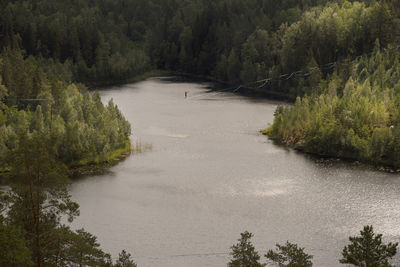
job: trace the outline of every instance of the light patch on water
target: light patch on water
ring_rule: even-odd
[[[273,180],[268,180],[272,178],[265,178],[261,179],[247,180],[247,184],[249,185],[249,196],[262,197],[275,197],[280,195],[289,194],[293,188],[295,183],[293,179]]]
[[[189,137],[189,135],[181,134],[169,134],[166,136],[174,138],[185,138]]]
[[[289,179],[274,181],[266,180],[269,178],[261,179],[254,178],[254,180],[250,179],[244,180],[243,183],[235,185],[229,184],[221,185],[216,191],[217,194],[220,195],[232,197],[254,197],[259,198],[270,197],[274,197],[291,193],[294,187],[294,180]]]
[[[386,218],[382,220],[381,219],[380,224],[376,224],[377,226],[379,225],[378,233],[384,234],[382,235],[387,238],[395,239],[395,242],[398,242],[399,238],[400,227],[398,223],[393,221],[394,220],[387,220],[390,218]],[[380,233],[379,231],[380,229]]]
[[[151,126],[145,132],[146,134],[160,136],[164,136],[174,138],[186,138],[190,136],[186,134],[177,133],[174,133],[162,128]]]
[[[273,197],[286,194],[289,191],[286,189],[264,189],[262,190],[255,190],[253,193],[254,196],[259,197]]]
[[[355,203],[342,205],[347,212],[349,221],[354,223],[350,224],[346,224],[339,226],[336,224],[332,224],[330,228],[336,236],[341,236],[358,235],[363,226],[368,225],[373,225],[376,233],[382,233],[386,238],[398,240],[400,230],[400,226],[398,223],[400,219],[400,215],[397,211],[400,204],[398,200],[393,200],[389,201],[379,200],[368,201],[364,199],[356,200]]]

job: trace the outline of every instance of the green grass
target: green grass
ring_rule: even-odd
[[[71,178],[104,173],[108,168],[114,166],[119,162],[124,159],[132,153],[136,154],[141,153],[152,150],[152,144],[144,144],[144,145],[140,142],[136,142],[132,148],[129,138],[125,143],[125,147],[118,149],[114,150],[110,155],[105,158],[103,157],[98,157],[90,159],[85,159],[81,160],[70,166]]]
[[[260,133],[264,135],[268,135],[269,133],[269,128],[264,129],[260,130]]]
[[[105,157],[104,155],[100,155],[95,157],[91,157],[85,158],[71,164],[70,165],[71,168],[75,168],[85,166],[92,165],[107,164],[119,161],[127,157],[131,152],[131,145],[129,137],[125,142],[125,146],[121,148],[112,151],[111,154]]]

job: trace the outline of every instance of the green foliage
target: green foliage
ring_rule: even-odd
[[[56,151],[55,147],[56,137],[46,135],[40,131],[36,131],[31,134],[28,133],[27,129],[19,129],[17,136],[19,145],[10,151],[8,158],[12,177],[11,190],[7,192],[8,196],[7,200],[9,208],[7,212],[6,222],[11,225],[15,225],[24,230],[33,259],[38,266],[48,261],[50,256],[49,245],[53,243],[52,233],[59,223],[62,216],[66,216],[70,222],[75,216],[79,215],[78,204],[70,200],[70,196],[67,190],[66,168],[61,163],[57,162],[55,157]]]
[[[375,234],[372,226],[365,226],[363,230],[360,231],[360,236],[354,237],[349,237],[350,244],[344,247],[342,254],[343,257],[340,261],[340,263],[345,264],[350,264],[355,266],[370,267],[389,267],[394,266],[389,263],[389,261],[397,252],[398,243],[388,243],[387,245],[382,243],[382,234]]]
[[[12,226],[7,226],[0,223],[0,266],[31,266],[34,264],[31,260],[31,253],[27,246],[25,238],[21,230],[17,228]]]
[[[265,266],[294,267],[309,267],[313,266],[312,259],[314,257],[304,252],[304,248],[300,247],[296,244],[291,243],[287,241],[285,245],[276,245],[276,250],[269,250],[265,256],[268,259],[267,264],[263,264],[259,262],[260,258],[250,240],[253,235],[246,231],[241,236],[237,244],[231,247],[232,250],[231,254],[233,258],[228,264],[228,266],[248,267]],[[365,226],[360,232],[360,236],[354,237],[349,237],[350,244],[344,247],[340,261],[343,264],[349,264],[361,267],[393,267],[388,261],[396,255],[398,243],[393,243],[383,244],[382,239],[382,234],[375,234],[372,226]]]
[[[1,48],[7,47],[24,49],[27,55],[34,55],[47,73],[51,73],[66,81],[80,81],[94,85],[128,81],[133,76],[137,76],[152,68],[165,69],[208,76],[234,84],[251,82],[269,77],[278,78],[281,74],[299,70],[307,71],[313,67],[342,59],[352,58],[373,51],[377,38],[382,48],[393,44],[400,32],[398,5],[397,1],[367,1],[287,0],[278,4],[271,0],[252,0],[244,1],[218,0],[214,1],[182,0],[163,1],[157,0],[76,1],[46,0],[36,0],[33,5],[30,1],[14,1],[2,0],[0,6],[4,11],[0,16],[0,35],[4,37],[0,43]],[[293,99],[297,96],[322,91],[317,82],[330,74],[332,70],[322,69],[307,77],[268,85],[257,92]]]
[[[147,28],[145,45],[152,61],[157,67],[195,73],[225,80],[231,83],[250,82],[268,77],[276,77],[281,74],[299,70],[306,71],[316,66],[370,52],[374,49],[376,40],[379,39],[382,48],[394,43],[399,32],[398,22],[392,8],[393,3],[381,3],[377,1],[306,1],[286,1],[278,5],[272,1],[233,1],[221,0],[210,2],[182,1],[177,0],[160,6],[158,10],[166,10],[158,21],[151,27]],[[319,80],[331,74],[330,70],[322,69],[306,78],[282,83],[275,83],[263,91],[274,91],[293,99],[298,95],[309,94],[318,91]],[[153,10],[148,12],[150,17],[158,12]]]
[[[115,264],[112,266],[117,267],[135,267],[137,266],[131,258],[131,254],[126,252],[127,251],[123,250],[121,251],[123,252],[119,253],[119,257]]]
[[[175,70],[205,75],[235,83],[263,79],[278,72],[283,73],[309,68],[311,58],[319,65],[342,58],[353,57],[373,50],[376,38],[380,40],[382,48],[394,42],[399,32],[396,2],[367,1],[317,0],[300,1],[288,0],[280,3],[270,0],[252,0],[244,1],[218,0],[214,1],[180,0],[167,1],[153,0],[80,1],[38,0],[33,3],[26,1],[10,1],[2,0],[0,6],[3,11],[0,15],[0,34],[4,37],[0,43],[0,47],[23,48],[27,54],[38,58],[44,68],[49,69],[62,79],[88,82],[93,84],[114,81],[124,81],[151,68]],[[268,89],[292,97],[308,91],[301,82],[293,81],[285,84],[278,84]],[[317,77],[311,77],[304,80],[312,87]]]
[[[370,57],[363,57],[347,75],[341,74],[345,67],[338,67],[333,75],[329,76],[323,94],[318,93],[298,99],[292,107],[281,107],[276,110],[274,122],[267,133],[271,138],[286,144],[301,147],[307,152],[325,155],[356,159],[398,167],[400,166],[400,151],[396,148],[400,145],[399,116],[400,112],[398,103],[399,93],[398,87],[400,83],[400,65],[398,60],[399,52],[382,53],[378,51]]]
[[[65,254],[67,256],[63,263],[66,267],[67,266],[74,264],[81,266],[100,266],[104,265],[110,261],[110,256],[102,251],[98,242],[97,244],[97,238],[83,229],[80,229],[75,232],[69,232],[69,239],[67,239],[66,249]],[[61,263],[59,261],[58,265]]]
[[[277,266],[282,267],[310,267],[313,265],[311,259],[314,257],[304,252],[304,248],[299,247],[295,244],[290,243],[287,241],[285,245],[281,245],[277,244],[277,251],[269,250],[265,256],[271,263]]]
[[[228,263],[228,267],[250,267],[265,266],[259,262],[260,258],[259,254],[258,254],[250,240],[253,235],[246,231],[243,233],[241,233],[241,238],[239,239],[237,244],[231,247],[232,250],[231,255],[233,259]]]
[[[64,79],[72,79],[93,83],[98,83],[114,81],[123,81],[131,77],[142,73],[150,68],[149,58],[138,44],[144,39],[143,18],[136,17],[137,13],[134,9],[141,3],[136,3],[128,9],[120,2],[116,3],[108,1],[95,2],[87,1],[71,2],[59,1],[39,0],[32,3],[28,1],[0,1],[0,7],[3,12],[0,16],[1,32],[2,36],[7,36],[0,43],[1,47],[23,48],[29,55],[33,55],[41,59],[45,66],[54,66],[53,70]],[[130,1],[131,3],[140,1]],[[123,14],[119,16],[115,14]]]
[[[68,85],[52,75],[44,73],[33,58],[23,59],[21,53],[15,50],[7,50],[0,55],[0,59],[4,64],[0,66],[0,74],[8,78],[4,80],[4,86],[0,87],[5,90],[3,100],[6,105],[2,104],[0,111],[0,158],[5,159],[0,162],[0,169],[7,167],[5,158],[8,152],[20,146],[18,134],[20,130],[27,130],[29,134],[40,133],[46,137],[57,137],[55,144],[57,159],[68,166],[77,165],[84,163],[100,162],[112,156],[116,150],[124,149],[131,133],[130,124],[125,119],[116,105],[111,101],[105,107],[97,93],[90,93],[83,86],[72,84]]]
[[[114,1],[102,1],[94,3],[85,0],[72,2],[40,0],[36,1],[0,1],[0,29],[0,123],[0,171],[8,170],[11,177],[8,190],[0,192],[0,266],[112,266],[110,255],[103,252],[95,237],[83,230],[73,231],[61,223],[63,217],[71,221],[79,214],[78,204],[72,201],[68,192],[68,168],[84,163],[95,163],[116,157],[117,152],[130,148],[129,139],[131,127],[112,100],[106,106],[102,103],[99,95],[88,91],[84,85],[70,83],[77,80],[93,84],[122,81],[144,72],[150,68],[150,60],[140,43],[144,40],[143,22],[132,20],[133,8],[121,18],[113,14],[125,9],[120,2],[114,5]],[[121,259],[126,266],[135,266],[125,251]]]
[[[46,128],[43,122],[43,114],[39,105],[34,113],[27,113],[33,118],[31,126],[26,118],[26,112],[16,114],[21,116],[19,123],[20,127],[16,128],[15,139],[16,145],[8,153],[7,157],[11,180],[9,190],[0,192],[0,238],[1,256],[0,263],[5,266],[29,266],[33,263],[38,266],[112,266],[110,255],[102,251],[96,237],[82,229],[75,231],[71,231],[68,226],[61,224],[61,219],[66,218],[70,223],[79,213],[79,205],[72,201],[68,189],[69,181],[67,177],[68,172],[67,168],[57,157],[60,131]],[[122,258],[128,264],[133,262],[129,260],[129,255],[125,253]]]

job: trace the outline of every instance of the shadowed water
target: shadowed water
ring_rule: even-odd
[[[248,230],[255,235],[253,242],[262,256],[277,243],[294,242],[306,248],[306,252],[314,255],[315,266],[340,266],[338,260],[349,235],[356,235],[363,225],[371,224],[390,241],[398,241],[400,232],[400,176],[376,171],[348,163],[324,163],[305,155],[276,145],[257,132],[272,122],[277,103],[269,101],[256,101],[228,93],[204,95],[208,90],[205,84],[168,82],[164,79],[155,78],[139,83],[111,88],[100,92],[105,102],[112,98],[133,126],[133,139],[145,144],[152,144],[152,151],[134,155],[111,169],[109,173],[78,180],[72,184],[72,196],[81,206],[81,216],[74,222],[74,227],[82,227],[97,236],[104,250],[111,252],[114,258],[123,249],[131,252],[139,266],[225,266],[229,259],[230,246],[235,243],[241,232]],[[188,91],[188,99],[184,98],[184,91]]]

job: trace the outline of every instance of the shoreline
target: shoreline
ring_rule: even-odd
[[[122,81],[101,82],[94,84],[86,84],[90,90],[102,89],[111,86],[115,86],[139,82],[150,78],[164,76],[174,78],[178,81],[187,82],[210,82],[214,84],[210,87],[210,93],[221,90],[230,85],[228,82],[217,80],[213,78],[189,73],[184,73],[175,71],[161,70],[152,70]],[[132,152],[130,140],[128,138],[124,148],[117,149],[112,152],[110,156],[104,159],[98,158],[89,160],[85,159],[72,164],[68,167],[71,173],[70,178],[72,179],[83,176],[104,173],[109,168],[126,159]],[[283,146],[327,162],[338,161],[347,162],[358,165],[364,165],[376,170],[391,173],[400,173],[400,168],[395,167],[390,165],[380,164],[355,158],[349,158],[333,155],[327,155],[309,152],[304,151],[304,147],[293,145],[289,145],[278,141],[269,137],[267,128],[259,131],[262,134],[266,136],[277,145]],[[279,100],[285,102],[293,102],[293,99],[286,95],[272,91],[248,89],[243,88],[236,93],[240,95],[251,98],[261,98],[273,100]],[[5,169],[0,169],[0,179],[8,176],[9,171],[6,167]]]
[[[72,165],[68,166],[70,173],[70,179],[78,178],[82,176],[98,174],[103,173],[108,170],[108,168],[112,167],[121,162],[131,155],[132,151],[130,139],[128,138],[125,143],[125,147],[114,150],[108,157],[103,159],[101,158],[97,158],[88,160],[84,159],[79,162],[71,164]]]
[[[209,88],[213,92],[229,88],[229,86],[238,87],[241,85],[239,84],[233,84],[227,81],[219,80],[211,76],[206,76],[190,73],[176,71],[153,69],[142,74],[134,76],[130,78],[124,80],[116,81],[110,81],[90,82],[84,83],[88,88],[90,90],[100,90],[112,86],[118,86],[143,81],[149,78],[160,77],[166,76],[167,77],[177,77],[174,81],[191,82],[206,82],[213,83],[213,86]],[[282,101],[291,103],[295,101],[296,97],[285,94],[280,93],[279,91],[258,89],[250,89],[242,88],[235,93],[237,94],[251,98],[259,98]],[[233,90],[236,88],[232,88],[232,93],[234,93]]]
[[[298,152],[318,158],[319,160],[323,160],[327,162],[336,161],[348,162],[354,164],[367,166],[375,170],[390,173],[400,173],[400,167],[395,167],[391,165],[380,164],[355,158],[342,157],[334,155],[327,155],[309,152],[304,151],[304,146],[288,145],[273,139],[269,137],[267,128],[259,131],[277,144],[294,150]],[[211,92],[222,90],[231,84],[227,82],[221,81],[212,78],[194,74],[162,70],[153,70],[130,79],[132,83],[141,81],[149,78],[163,76],[170,76],[172,79],[175,75],[177,81],[190,82],[212,82],[214,86],[210,87]],[[241,89],[236,93],[249,98],[261,98],[273,100],[277,100],[289,103],[293,102],[295,98],[273,91],[269,91],[257,89]],[[118,83],[118,85],[127,84],[125,83]]]
[[[79,162],[73,163],[67,166],[69,173],[69,178],[72,180],[84,176],[104,173],[106,171],[111,167],[116,165],[124,160],[129,157],[132,153],[132,149],[130,139],[128,138],[125,143],[125,147],[114,150],[107,158],[83,159]],[[10,170],[6,168],[4,169],[0,169],[0,179],[2,185],[10,178]]]
[[[396,167],[391,165],[379,164],[375,163],[371,161],[363,160],[355,158],[345,157],[335,155],[321,154],[310,152],[305,151],[303,146],[297,145],[289,145],[272,138],[268,134],[268,129],[264,129],[259,131],[262,135],[267,136],[267,138],[273,141],[275,145],[281,146],[285,147],[302,154],[307,155],[321,162],[331,163],[332,162],[339,162],[348,163],[356,166],[365,167],[369,168],[373,170],[387,173],[396,174],[400,173],[400,167]]]

